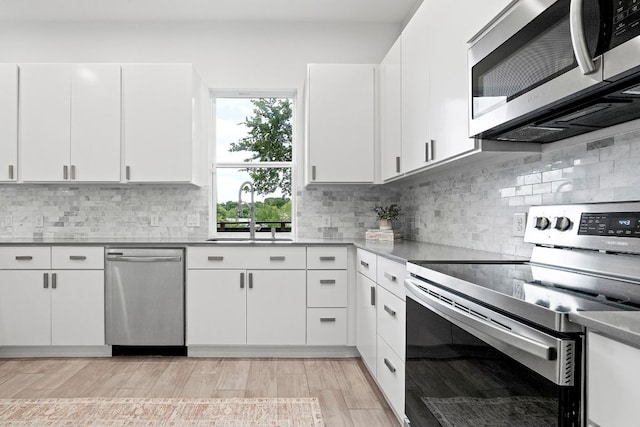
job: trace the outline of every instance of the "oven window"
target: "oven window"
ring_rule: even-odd
[[[406,414],[413,427],[436,426],[553,426],[576,425],[580,396],[578,387],[560,387],[510,358],[409,298],[407,298],[406,378],[405,385]]]

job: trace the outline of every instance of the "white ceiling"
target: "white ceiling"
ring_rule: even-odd
[[[229,21],[342,22],[381,23],[404,24],[422,0],[0,0],[0,21],[173,21],[183,20],[206,21]]]

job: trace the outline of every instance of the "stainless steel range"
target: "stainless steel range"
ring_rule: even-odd
[[[410,276],[405,282],[407,294],[406,386],[405,395],[407,420],[411,426],[472,425],[584,426],[583,348],[584,332],[581,326],[569,321],[569,313],[579,311],[640,310],[640,202],[531,207],[529,213],[524,241],[535,244],[530,261],[412,261],[407,264]]]

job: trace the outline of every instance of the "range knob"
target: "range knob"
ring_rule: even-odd
[[[554,228],[560,231],[565,231],[569,229],[570,228],[572,224],[571,220],[567,217],[556,217],[555,220]]]
[[[534,219],[535,221],[534,228],[540,230],[544,230],[550,227],[550,221],[548,218],[544,217],[535,217]]]

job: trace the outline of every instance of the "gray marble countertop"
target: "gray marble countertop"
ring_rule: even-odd
[[[214,242],[208,242],[202,238],[146,238],[142,237],[134,238],[103,237],[81,238],[58,238],[37,239],[29,238],[22,238],[0,239],[0,246],[41,245],[70,245],[86,246],[93,245],[116,246],[201,246],[216,245],[239,246],[263,246],[284,245],[303,246],[326,245],[351,245],[403,263],[415,260],[457,261],[472,260],[490,260],[513,259],[526,260],[526,258],[470,249],[424,242],[408,241],[385,242],[369,241],[362,239],[331,239],[295,238],[289,241],[282,241],[258,240],[254,242],[225,240]]]
[[[640,311],[605,311],[601,312],[578,312],[569,314],[569,319],[573,322],[580,324],[593,331],[598,332],[611,338],[638,348],[640,348]]]

